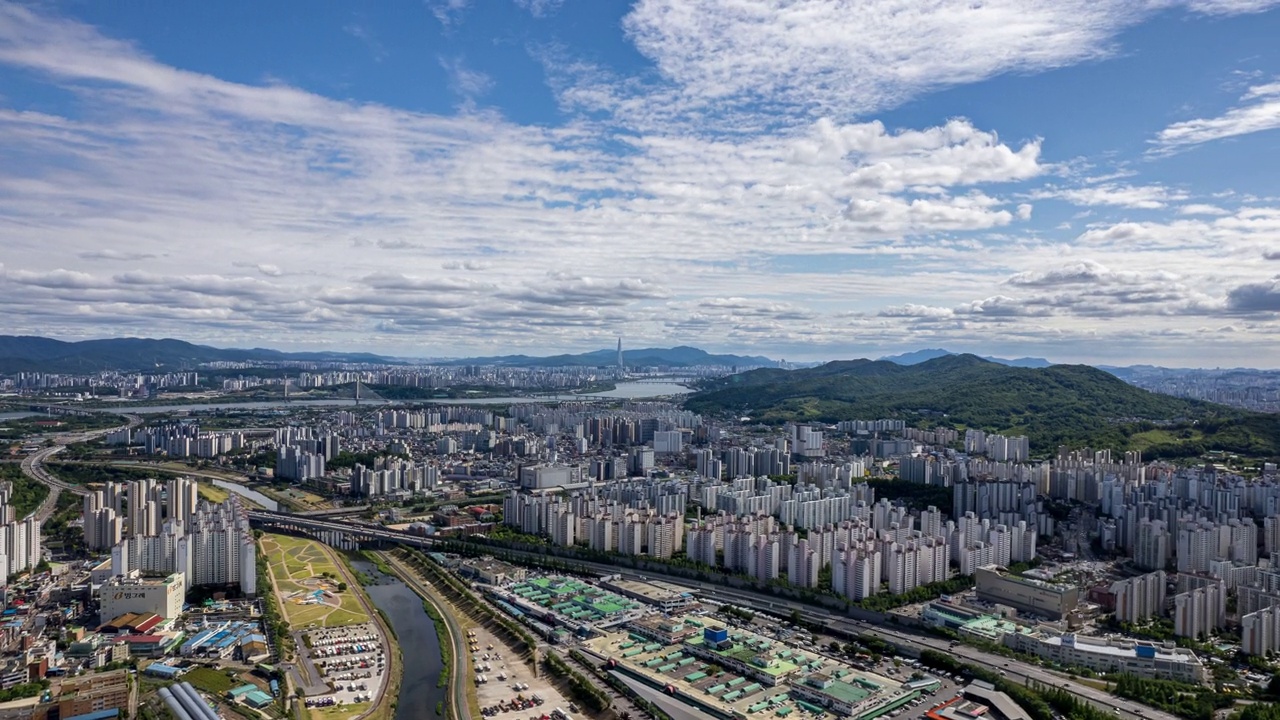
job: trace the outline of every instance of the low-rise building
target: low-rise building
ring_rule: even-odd
[[[1094,671],[1128,673],[1139,677],[1169,679],[1196,684],[1203,683],[1207,676],[1203,663],[1191,650],[1178,647],[1172,643],[1154,643],[1121,638],[1101,638],[1072,635],[1029,634],[1005,634],[1003,643],[1015,650],[1030,653],[1065,665],[1086,668]]]
[[[979,599],[1012,607],[1020,611],[1043,616],[1053,620],[1060,620],[1077,607],[1079,596],[1079,588],[1009,574],[998,566],[987,566],[976,569],[977,595]]]
[[[627,629],[647,638],[669,645],[681,642],[698,634],[700,628],[687,624],[681,618],[671,618],[659,616],[649,616],[629,621],[626,626]]]

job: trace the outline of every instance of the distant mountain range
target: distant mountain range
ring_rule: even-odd
[[[882,357],[878,360],[891,362],[901,365],[914,365],[940,357],[961,354],[948,350],[935,348],[933,349],[923,349],[896,355]],[[979,356],[985,360],[1003,365],[1014,367],[1035,368],[1044,368],[1054,364],[1043,358],[1024,357],[1013,359],[1009,359],[987,356]]]
[[[714,380],[686,400],[685,408],[699,413],[747,416],[763,422],[801,421],[830,423],[842,420],[896,417],[930,426],[968,427],[1028,436],[1034,452],[1049,454],[1060,445],[1142,450],[1146,457],[1194,457],[1210,449],[1267,457],[1280,456],[1280,417],[1154,393],[1132,386],[1108,372],[1084,365],[1055,365],[1045,368],[1010,367],[970,355],[945,355],[910,365],[864,359],[834,362],[810,369],[792,370],[761,369]]]
[[[679,346],[671,348],[624,349],[624,362],[627,367],[685,367],[709,365],[747,367],[778,367],[778,362],[766,357],[711,354],[697,348],[686,346]],[[516,355],[464,358],[441,363],[453,365],[499,365],[517,367],[613,367],[617,365],[617,349],[604,349],[580,354],[565,354],[541,357],[522,355]]]
[[[163,370],[193,369],[201,363],[220,361],[241,362],[299,361],[369,363],[393,363],[398,361],[366,353],[312,352],[287,353],[268,349],[222,349],[171,339],[121,338],[68,342],[33,336],[0,336],[0,372],[8,373],[30,371],[73,373],[107,370]]]

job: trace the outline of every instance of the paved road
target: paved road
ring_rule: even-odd
[[[449,681],[452,698],[448,714],[456,720],[469,719],[471,715],[466,694],[466,684],[470,675],[467,664],[470,654],[465,644],[465,634],[445,601],[430,584],[423,581],[416,571],[388,552],[379,552],[378,555],[396,572],[397,576],[421,597],[434,605],[443,618],[449,636],[448,640],[453,650]]]
[[[564,662],[577,668],[587,678],[593,680],[592,684],[606,693],[609,697],[613,710],[618,713],[626,712],[636,719],[653,717],[650,713],[644,711],[627,696],[608,684],[595,682],[595,670],[580,663],[568,653],[560,654],[554,649],[548,648],[547,652],[555,652]]]
[[[124,415],[128,422],[124,425],[108,429],[54,436],[54,445],[40,450],[25,458],[21,465],[23,472],[33,479],[49,487],[50,491],[46,498],[33,513],[42,526],[52,515],[56,508],[60,493],[65,490],[78,495],[87,495],[89,491],[83,487],[64,482],[47,471],[44,467],[44,462],[54,455],[66,449],[67,445],[88,441],[118,430],[135,427],[142,423],[142,418],[135,415]]]
[[[391,660],[393,649],[390,642],[391,633],[370,599],[350,572],[347,564],[337,556],[335,551],[327,545],[319,543],[341,575],[349,591],[355,594],[366,615],[377,625],[382,654],[387,660],[385,675],[377,693],[368,711],[359,716],[356,720],[369,716],[380,706],[391,683]]]

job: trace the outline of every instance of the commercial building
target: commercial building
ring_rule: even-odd
[[[1032,613],[1054,620],[1062,619],[1068,613],[1076,609],[1079,598],[1079,591],[1076,587],[1057,584],[1011,575],[994,565],[976,569],[977,595],[982,600],[1012,607],[1022,612]]]
[[[1178,647],[1172,643],[1156,643],[1122,639],[1084,637],[1076,635],[1008,634],[1004,636],[1005,644],[1015,650],[1028,653],[1069,666],[1083,667],[1098,672],[1111,672],[1132,674],[1139,677],[1167,679],[1196,684],[1204,682],[1207,676],[1203,663],[1191,650]]]
[[[135,572],[124,576],[116,576],[108,580],[100,589],[101,608],[99,616],[109,619],[120,617],[128,613],[153,613],[169,621],[181,615],[186,589],[184,575],[175,573],[163,578],[144,578]]]

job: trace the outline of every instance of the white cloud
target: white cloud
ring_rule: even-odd
[[[1112,206],[1136,209],[1161,209],[1171,202],[1186,200],[1188,196],[1185,192],[1158,185],[1137,186],[1106,183],[1084,187],[1070,188],[1061,188],[1050,186],[1030,194],[1033,199],[1059,199],[1080,206]]]
[[[467,67],[461,58],[442,58],[438,61],[448,75],[450,90],[464,98],[473,100],[488,93],[494,87],[494,81],[490,76],[484,73]]]
[[[618,114],[579,117],[560,126],[525,126],[471,104],[451,117],[331,99],[282,84],[244,85],[171,67],[84,25],[0,4],[0,61],[8,72],[51,84],[74,100],[75,114],[20,111],[0,100],[0,173],[0,307],[9,331],[48,334],[169,334],[225,345],[268,334],[279,344],[320,342],[386,348],[549,348],[611,343],[619,331],[638,342],[839,348],[900,342],[907,329],[922,342],[943,344],[1000,328],[990,338],[1099,338],[1099,317],[1129,318],[1106,328],[1117,336],[1169,330],[1176,314],[1221,312],[1230,289],[1268,282],[1271,275],[1249,264],[1280,246],[1280,214],[1260,199],[1231,214],[1209,214],[1172,189],[1106,180],[1087,190],[1098,204],[1079,238],[1055,243],[1037,236],[1026,184],[1049,173],[1040,138],[1007,138],[961,117],[914,129],[849,119],[848,109],[904,98],[934,80],[893,80],[908,67],[871,72],[867,97],[837,87],[844,70],[819,81],[808,99],[799,79],[778,79],[784,111],[768,128],[738,132],[626,123],[670,99],[666,112],[692,119],[703,101],[688,92],[715,71],[688,70],[689,84],[652,87],[613,78],[561,87],[564,93],[604,92],[594,102]],[[1048,67],[1074,56],[1018,58],[1032,46],[1015,42],[1007,59],[965,59],[967,39],[948,36],[907,42],[905,55],[936,49],[976,74]],[[1155,202],[1183,216],[1166,222],[1114,223],[1105,210]],[[1077,57],[1102,54],[1119,14],[1085,33],[1074,18],[1060,32],[1103,39]],[[1051,283],[1087,255],[1104,281]],[[822,75],[825,61],[806,50],[792,67]],[[895,29],[871,28],[868,48],[887,48]],[[1029,27],[1065,11],[1034,2]],[[759,119],[746,112],[728,125],[740,131]],[[1168,269],[1164,279],[1136,269]],[[1242,338],[1266,332],[1242,325]]]
[[[1229,211],[1214,205],[1197,203],[1191,203],[1178,208],[1177,212],[1181,215],[1206,215],[1213,216],[1230,215]]]
[[[892,107],[929,89],[973,82],[1004,73],[1038,71],[1105,57],[1113,52],[1116,34],[1160,10],[1183,4],[1166,0],[944,0],[911,3],[897,0],[765,0],[748,4],[733,0],[639,0],[623,22],[636,47],[653,61],[678,98],[674,109],[696,109],[696,117],[705,121],[725,112],[771,115],[796,111],[846,118]],[[1262,10],[1262,0],[1190,0],[1184,5],[1197,13],[1234,14]],[[618,95],[597,97],[632,112]]]
[[[514,0],[516,5],[526,10],[535,17],[544,17],[557,11],[563,3],[563,0]]]
[[[1191,0],[1186,4],[1194,12],[1211,15],[1230,15],[1262,12],[1280,5],[1280,0]]]
[[[1152,142],[1156,153],[1167,153],[1218,140],[1280,128],[1280,81],[1251,87],[1241,99],[1241,104],[1216,117],[1194,119],[1173,124],[1162,130]]]
[[[427,6],[438,21],[447,28],[451,27],[460,22],[464,13],[470,5],[470,0],[424,0]]]

